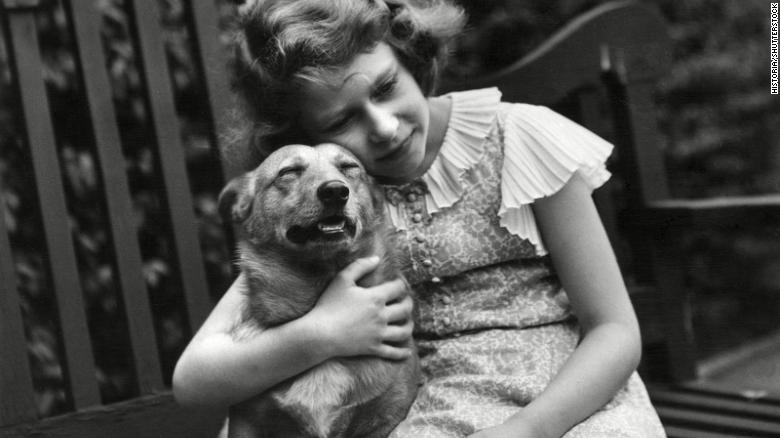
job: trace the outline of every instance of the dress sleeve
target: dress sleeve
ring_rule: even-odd
[[[611,144],[585,128],[546,107],[523,104],[512,104],[506,114],[504,132],[504,159],[501,172],[501,204],[499,212],[500,224],[513,234],[531,240],[540,256],[548,253],[541,239],[531,207],[534,200],[554,194],[562,188],[576,171],[593,190],[602,185],[611,175],[604,164],[614,148]]]

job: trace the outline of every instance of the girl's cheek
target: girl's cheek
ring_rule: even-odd
[[[359,132],[353,130],[353,131],[345,133],[336,137],[333,142],[345,147],[358,157],[362,161],[367,157],[364,156],[364,149],[367,140],[362,137]]]

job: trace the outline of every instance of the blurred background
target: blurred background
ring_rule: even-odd
[[[674,45],[672,72],[657,86],[658,122],[663,135],[671,189],[676,197],[709,197],[780,192],[780,98],[769,94],[769,5],[764,0],[642,0],[658,9],[668,22]],[[67,16],[58,0],[42,0],[36,17],[44,59],[44,75],[52,111],[60,163],[68,198],[69,216],[83,288],[102,398],[105,403],[131,398],[127,330],[121,323],[124,310],[117,289],[95,154]],[[174,363],[192,333],[183,313],[181,287],[171,279],[172,242],[160,192],[159,169],[134,43],[134,27],[123,0],[96,0],[103,17],[102,33],[133,201],[147,289],[152,303],[165,378],[169,381]],[[741,347],[777,340],[780,327],[780,235],[776,226],[726,232],[702,229],[686,237],[687,280],[693,293],[694,325],[702,361],[712,361]],[[0,198],[5,205],[5,222],[11,239],[39,412],[46,417],[67,410],[55,309],[46,271],[46,259],[29,155],[19,120],[20,107],[8,63],[8,42],[0,32]],[[192,37],[186,25],[184,0],[160,0],[167,53],[200,234],[200,240],[212,298],[216,300],[231,282],[231,253],[215,204],[222,177],[210,135],[208,101],[191,53]],[[458,0],[470,15],[468,29],[457,42],[446,75],[481,74],[502,67],[528,52],[575,16],[605,1],[589,0]],[[220,3],[226,30],[234,8],[229,1]]]

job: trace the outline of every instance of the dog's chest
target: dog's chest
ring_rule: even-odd
[[[313,436],[328,438],[334,431],[335,422],[361,400],[352,400],[357,380],[353,372],[338,361],[330,360],[310,370],[297,378],[288,385],[273,391],[271,396],[281,408],[297,417]]]

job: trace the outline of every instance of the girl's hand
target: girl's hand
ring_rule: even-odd
[[[372,287],[364,288],[356,284],[359,279],[374,270],[378,265],[380,259],[374,257],[357,260],[345,268],[333,279],[308,316],[321,336],[325,339],[328,357],[344,356],[371,355],[393,360],[402,360],[408,358],[412,353],[411,337],[413,328],[411,315],[413,303],[405,282],[401,278]]]

